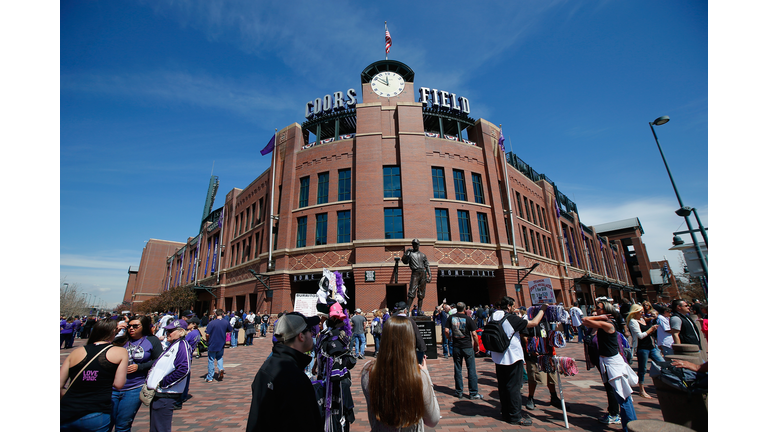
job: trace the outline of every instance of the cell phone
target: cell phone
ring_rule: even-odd
[[[423,361],[425,354],[424,352],[420,351],[416,351],[417,359],[417,364],[421,364]]]

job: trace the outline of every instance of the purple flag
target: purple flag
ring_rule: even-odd
[[[503,135],[503,133],[500,129],[500,136],[498,140],[498,144],[503,152],[505,151],[504,143],[505,139]]]
[[[261,150],[261,154],[264,155],[268,154],[268,153],[272,152],[275,146],[275,135],[273,135],[273,136],[265,147],[265,148]]]
[[[561,217],[561,213],[560,210],[559,205],[556,199],[554,201],[556,211],[556,215],[558,219]]]

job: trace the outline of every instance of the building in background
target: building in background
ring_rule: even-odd
[[[164,280],[166,272],[166,262],[167,258],[175,253],[177,249],[184,246],[185,243],[153,239],[149,239],[146,244],[143,250],[139,266],[131,266],[128,272],[129,276],[123,301],[130,304],[130,310],[135,313],[139,304],[154,296],[160,295],[168,284],[164,284]]]
[[[508,294],[524,307],[532,305],[528,281],[550,278],[557,302],[591,304],[598,295],[639,300],[647,293],[650,269],[639,223],[622,238],[624,228],[603,230],[581,223],[577,207],[546,175],[539,174],[514,153],[506,151],[501,128],[484,119],[472,119],[470,100],[445,89],[414,85],[415,72],[402,63],[388,59],[370,64],[361,74],[362,94],[342,89],[310,99],[303,108],[306,121],[281,128],[265,150],[273,160],[271,167],[245,188],[228,191],[222,207],[205,212],[199,233],[184,243],[164,242],[167,251],[141,261],[131,299],[135,303],[151,292],[141,281],[158,290],[184,285],[199,291],[195,311],[200,315],[216,309],[275,312],[293,310],[296,294],[315,294],[324,268],[340,272],[347,288],[350,309],[377,310],[405,299],[411,269],[399,261],[416,237],[430,262],[431,277],[423,307],[429,311],[444,299],[451,303],[464,300],[468,305],[489,304]],[[145,265],[153,267],[152,277],[143,279]]]

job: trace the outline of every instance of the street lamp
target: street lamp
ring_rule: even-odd
[[[69,285],[68,283],[64,283],[63,285],[65,289],[65,291],[64,296],[66,297],[68,290]]]
[[[684,218],[693,241],[694,246],[706,277],[708,278],[708,268],[706,260],[704,258],[696,237],[695,232],[690,222],[689,215],[693,209],[684,205],[670,170],[663,151],[660,145],[659,141],[655,132],[654,125],[658,126],[665,124],[670,120],[668,116],[662,116],[649,123],[651,129],[660,153],[680,206],[678,210],[675,211],[676,214]],[[699,221],[699,231],[704,232]],[[698,215],[696,214],[697,222],[698,220]]]

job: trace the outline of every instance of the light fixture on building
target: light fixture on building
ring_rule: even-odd
[[[675,246],[679,246],[684,244],[684,242],[682,238],[680,236],[676,235],[673,238],[673,245]]]

